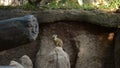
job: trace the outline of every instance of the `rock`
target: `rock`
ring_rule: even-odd
[[[106,38],[104,38],[105,36],[106,35],[102,34],[104,36],[99,36],[99,34],[95,34],[91,33],[90,32],[85,30],[86,31],[81,31],[78,36],[77,36],[74,38],[76,42],[76,45],[80,47],[78,47],[79,51],[77,57],[76,67],[74,68],[105,68],[103,67],[108,68],[114,68],[114,62],[112,61],[115,61],[110,59],[114,58],[114,55],[112,54],[114,50],[112,50],[114,45],[110,44],[110,40]],[[112,38],[113,40],[113,35]]]
[[[33,68],[33,64],[31,60],[27,55],[23,55],[20,59],[21,63],[14,61],[15,60],[10,61],[10,65],[9,63],[10,67],[12,66],[16,68]],[[9,67],[9,66],[8,65],[8,67]]]
[[[29,56],[25,55],[23,55],[20,59],[21,62],[13,61],[15,60],[10,61],[9,66],[7,65],[1,65],[0,68],[33,68],[33,64],[31,58],[30,60]],[[3,52],[4,58],[5,56]],[[11,58],[14,59],[16,58]],[[10,55],[9,57],[11,57]],[[5,51],[4,50],[4,52],[5,52]],[[0,54],[0,56],[1,56],[1,55]],[[7,59],[7,61],[8,61],[8,60]]]
[[[0,20],[7,19],[15,17],[22,16],[30,14],[32,14],[37,17],[38,21],[40,24],[45,23],[53,23],[63,21],[68,21],[81,22],[85,22],[98,25],[100,26],[109,27],[113,27],[118,28],[116,27],[120,24],[119,20],[120,22],[120,18],[119,14],[113,13],[108,13],[104,11],[100,10],[89,10],[91,11],[83,10],[74,10],[76,9],[68,10],[60,10],[62,9],[54,10],[46,10],[30,11],[19,9],[8,10],[10,9],[7,10],[0,10]],[[10,14],[7,14],[8,13]]]
[[[26,55],[24,55],[19,59],[21,60],[21,64],[22,64],[24,68],[33,68],[33,64],[31,59]]]
[[[45,66],[43,67],[40,68],[70,68],[70,64],[69,57],[67,53],[63,51],[62,47],[55,47],[47,56],[45,62],[46,60]]]
[[[4,48],[2,49],[7,48],[5,49],[12,47],[22,44],[28,43],[34,40],[36,40],[37,37],[39,32],[39,28],[37,20],[33,15],[27,15],[29,16],[19,17],[13,18],[5,20],[1,20],[0,23],[0,44],[1,44],[0,48]]]
[[[24,68],[21,64],[17,62],[12,60],[9,65],[11,66],[15,66],[17,68]]]
[[[116,67],[114,68],[120,68],[120,63],[119,65],[120,61],[120,29],[118,29],[116,33],[115,40],[115,52],[114,50],[115,54],[115,65]]]

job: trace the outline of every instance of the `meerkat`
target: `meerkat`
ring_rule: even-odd
[[[52,38],[53,36],[53,41],[56,46],[62,47],[63,46],[63,42],[59,37],[58,39],[57,35],[53,35]]]
[[[26,55],[22,56],[20,59],[21,63],[24,67],[25,68],[33,68],[33,64],[30,58]]]
[[[21,64],[17,62],[12,60],[9,65],[11,66],[15,66],[17,68],[24,68]]]

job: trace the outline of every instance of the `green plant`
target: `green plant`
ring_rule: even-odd
[[[77,2],[75,1],[65,0],[64,2],[60,2],[52,1],[52,2],[48,4],[48,7],[52,9],[61,8],[61,9],[64,8],[68,9],[75,8],[75,9],[79,8],[79,6]]]
[[[108,3],[108,5],[100,4],[96,6],[94,6],[91,4],[83,4],[81,7],[78,3],[77,0],[65,0],[64,3],[59,2],[57,3],[54,1],[53,0],[50,4],[49,2],[49,6],[48,4],[49,8],[54,8],[52,9],[59,8],[64,8],[69,9],[67,8],[81,9],[89,9],[87,10],[92,9],[106,9],[117,8],[118,6],[119,4],[120,6],[119,2],[120,4],[120,0],[111,0],[107,1]]]
[[[13,8],[19,8],[27,10],[38,10],[39,8],[40,7],[41,8],[54,9],[83,9],[87,10],[96,9],[110,9],[113,8],[111,9],[115,8],[115,9],[119,6],[120,6],[119,2],[120,4],[120,0],[110,0],[108,1],[108,5],[107,6],[103,4],[100,4],[95,6],[91,4],[83,4],[81,7],[78,3],[77,0],[62,0],[64,1],[60,0],[52,0],[52,2],[51,2],[46,5],[41,6],[41,5],[38,7],[38,4],[37,6],[30,4],[29,3],[18,6],[0,6],[0,8],[6,9]]]
[[[17,7],[15,6],[9,6],[11,5],[5,6],[1,5],[0,8],[1,9],[12,9]]]
[[[20,5],[19,8],[24,9],[30,10],[34,10],[38,8],[37,7],[28,3],[26,4]]]
[[[18,6],[12,6],[10,5],[6,6],[2,6],[1,4],[0,9],[11,9],[18,8],[28,10],[36,10],[37,8],[37,7],[32,5],[28,3],[26,4],[25,4]]]

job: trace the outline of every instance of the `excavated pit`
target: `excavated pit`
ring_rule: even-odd
[[[71,68],[115,68],[114,61],[114,43],[113,45],[114,33],[115,29],[113,28],[108,28],[102,27],[95,25],[84,22],[56,22],[58,23],[46,24],[41,24],[40,27],[40,41],[41,41],[40,45],[40,49],[37,54],[37,60],[36,62],[40,64],[36,64],[37,68],[42,68],[43,66],[46,62],[44,61],[47,54],[51,51],[53,47],[52,48],[53,43],[51,38],[53,34],[57,34],[59,38],[61,38],[63,40],[64,44],[63,48],[69,55],[70,56]]]
[[[40,32],[37,40],[31,43],[23,45],[21,45],[15,48],[10,48],[9,50],[5,50],[0,52],[0,64],[3,65],[8,65],[11,60],[15,60],[19,61],[19,59],[22,55],[27,54],[32,60],[35,67],[35,62],[36,64],[36,68],[42,68],[42,67],[45,63],[45,61],[44,60],[46,55],[51,51],[53,47],[52,48],[53,43],[52,40],[52,36],[53,34],[57,34],[59,38],[60,38],[63,40],[64,44],[63,48],[69,55],[70,56],[71,68],[115,68],[114,61],[114,44],[113,44],[115,29],[113,28],[108,28],[102,27],[95,25],[84,22],[55,22],[57,23],[52,23],[40,24]],[[36,55],[37,53],[37,57],[36,59]],[[37,64],[38,63],[40,64]]]

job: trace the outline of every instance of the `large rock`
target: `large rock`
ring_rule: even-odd
[[[0,48],[2,48],[5,49],[3,48],[8,48],[18,45],[28,43],[31,41],[36,40],[37,37],[39,32],[39,26],[36,18],[32,15],[28,15],[28,16],[13,18],[5,20],[1,20],[0,23],[0,45],[1,43]],[[3,49],[0,49],[1,50]]]
[[[46,62],[43,68],[70,68],[70,63],[68,54],[61,48],[63,47],[55,47],[47,56],[45,62],[46,60]]]

